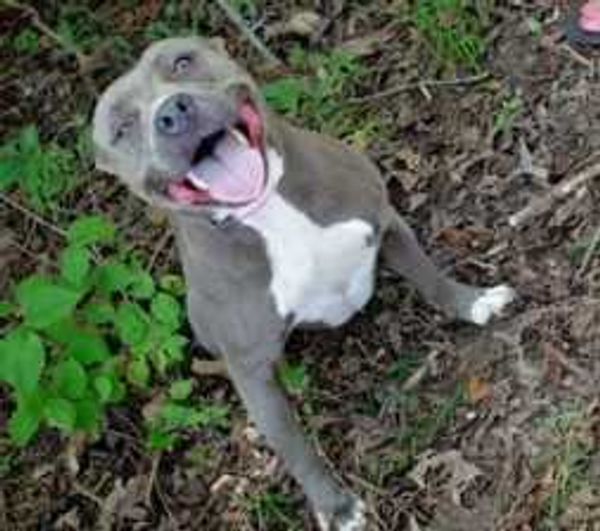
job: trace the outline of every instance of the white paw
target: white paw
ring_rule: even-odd
[[[319,527],[323,531],[364,531],[366,524],[366,515],[365,517],[366,508],[365,503],[358,499],[355,499],[350,511],[346,514],[332,517],[319,512],[316,513],[316,517]]]
[[[470,309],[471,322],[480,325],[484,325],[490,320],[492,316],[500,314],[506,305],[513,301],[516,295],[513,289],[506,285],[501,285],[491,288],[485,289],[482,295],[475,300]]]

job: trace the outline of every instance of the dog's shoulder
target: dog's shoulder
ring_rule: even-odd
[[[310,131],[297,128],[283,121],[279,127],[281,153],[283,158],[284,176],[280,185],[280,192],[287,200],[320,224],[326,225],[354,218],[362,219],[374,225],[378,225],[388,199],[385,184],[377,168],[365,155],[336,139]]]

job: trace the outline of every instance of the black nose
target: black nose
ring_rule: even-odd
[[[195,105],[192,97],[185,94],[176,94],[167,98],[160,106],[155,116],[155,126],[158,132],[168,135],[179,135],[187,133],[191,130],[195,115]]]

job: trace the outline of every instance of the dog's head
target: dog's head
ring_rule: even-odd
[[[177,210],[198,211],[219,206],[240,207],[252,204],[260,195],[267,184],[266,129],[264,105],[257,89],[249,74],[239,67],[217,43],[202,38],[179,38],[161,41],[150,46],[131,70],[112,83],[101,96],[94,114],[93,134],[98,168],[118,176],[139,196],[160,206]]]

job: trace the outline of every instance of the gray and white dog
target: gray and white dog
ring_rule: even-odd
[[[169,39],[152,45],[132,69],[107,87],[96,108],[93,133],[98,167],[121,178],[135,194],[170,213],[186,278],[189,320],[200,343],[225,361],[230,376],[256,426],[302,486],[322,530],[359,530],[365,527],[365,505],[337,482],[313,447],[307,441],[273,373],[292,328],[318,325],[334,327],[346,322],[367,303],[373,292],[377,261],[412,282],[426,299],[453,317],[483,325],[514,298],[510,287],[476,288],[456,282],[440,272],[420,248],[411,230],[390,205],[383,180],[375,166],[365,157],[334,139],[296,128],[267,109],[252,78],[213,41],[198,38]]]

